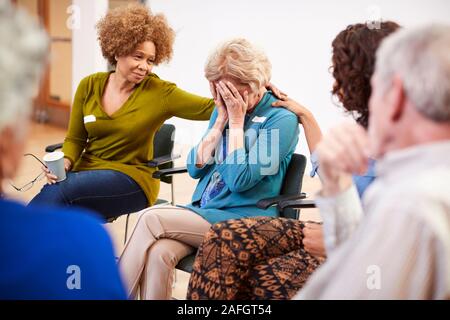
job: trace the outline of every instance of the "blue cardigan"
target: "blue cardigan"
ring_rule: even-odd
[[[198,169],[195,165],[198,145],[190,151],[187,161],[187,168],[191,177],[199,181],[192,198],[192,203],[183,207],[194,211],[212,224],[225,220],[256,216],[276,216],[277,212],[275,208],[264,210],[257,208],[256,204],[260,199],[272,197],[279,195],[284,177],[293,153],[297,144],[299,132],[297,116],[284,108],[274,108],[270,105],[277,100],[270,91],[265,94],[252,113],[246,116],[244,127],[245,133],[245,148],[239,149],[228,155],[222,163],[213,162]],[[212,199],[203,207],[199,208],[199,202],[212,176],[217,171],[221,175],[226,185],[217,196]],[[217,117],[217,112],[215,108],[210,120],[208,130],[213,126]],[[228,130],[227,126],[224,133]]]
[[[14,202],[0,199],[0,299],[127,299],[126,294],[115,259],[111,241],[106,231],[102,226],[100,219],[81,209],[56,208],[35,206],[31,208]]]

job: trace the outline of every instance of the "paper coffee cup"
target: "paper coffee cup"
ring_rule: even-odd
[[[57,177],[57,183],[66,179],[66,172],[64,166],[64,153],[60,151],[54,151],[56,152],[49,153],[44,156],[43,159],[50,172]]]

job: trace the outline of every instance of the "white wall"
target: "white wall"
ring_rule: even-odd
[[[273,83],[312,110],[325,130],[342,119],[342,112],[332,104],[330,92],[333,80],[327,70],[330,65],[332,39],[348,24],[370,20],[380,12],[383,20],[392,19],[406,27],[429,22],[450,22],[450,0],[440,0],[415,1],[407,0],[343,0],[339,1],[327,0],[274,0],[152,0],[148,2],[154,12],[163,12],[177,33],[174,57],[170,64],[157,67],[154,71],[162,78],[176,83],[181,88],[201,95],[210,96],[208,84],[203,75],[203,66],[209,52],[222,40],[238,36],[247,38],[265,49],[273,65]],[[177,142],[188,144],[196,143],[207,124],[188,122],[177,118],[169,121],[177,125]],[[306,143],[302,135],[299,144],[299,151],[308,154]]]
[[[167,65],[157,66],[154,70],[161,78],[175,82],[181,88],[205,96],[210,96],[208,84],[203,75],[203,65],[210,51],[221,41],[234,37],[245,37],[265,50],[273,65],[273,83],[313,111],[324,130],[343,119],[342,111],[332,104],[330,92],[332,84],[332,77],[328,72],[331,56],[331,42],[338,32],[351,23],[365,22],[381,15],[383,20],[392,19],[407,27],[428,22],[443,22],[450,23],[450,0],[415,1],[411,0],[344,0],[338,1],[326,0],[152,0],[148,2],[154,12],[163,12],[177,33],[173,60]],[[80,26],[73,30],[73,95],[80,80],[85,76],[94,72],[106,70],[106,61],[102,58],[96,37],[95,23],[105,14],[108,6],[108,0],[74,0],[73,4],[80,8]],[[177,125],[176,143],[192,145],[198,141],[206,128],[207,122],[195,122],[178,119],[168,121]],[[297,151],[308,154],[306,143],[302,134]]]
[[[100,47],[97,40],[97,33],[95,27],[96,22],[108,11],[108,0],[73,0],[72,6],[67,13],[69,15],[68,22],[68,27],[72,28],[72,96],[74,95],[80,81],[89,74],[102,71],[106,71],[107,67],[107,62],[102,56]]]

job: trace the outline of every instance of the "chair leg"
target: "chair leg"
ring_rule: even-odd
[[[130,214],[127,214],[125,228],[124,244],[125,246],[127,239],[128,228],[129,218]]]
[[[177,278],[177,271],[178,270],[174,269],[173,278],[172,288],[173,290],[176,286]]]
[[[175,200],[174,185],[174,181],[172,177],[172,183],[170,184],[171,186],[171,205],[174,206],[175,204]]]

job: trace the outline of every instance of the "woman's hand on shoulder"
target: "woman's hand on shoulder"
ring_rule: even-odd
[[[273,107],[282,107],[296,114],[299,119],[299,122],[301,122],[303,117],[307,117],[312,115],[310,111],[305,107],[299,103],[292,99],[286,96],[283,98],[278,100],[273,103],[272,104]]]
[[[281,100],[285,99],[289,96],[288,95],[276,87],[273,83],[269,83],[266,87],[266,89],[272,91],[275,97]]]

